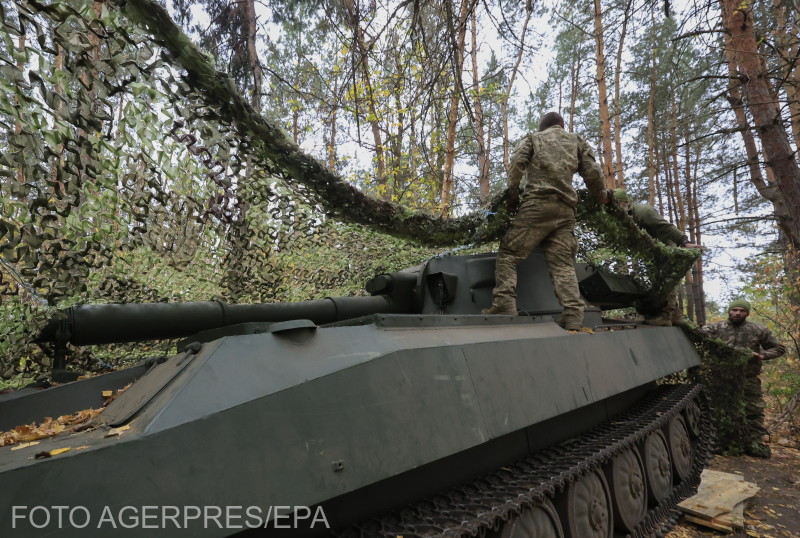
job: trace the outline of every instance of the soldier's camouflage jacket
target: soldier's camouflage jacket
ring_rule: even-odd
[[[683,233],[674,225],[662,217],[657,210],[647,204],[631,203],[628,212],[639,227],[643,228],[650,236],[668,245],[673,245],[682,246],[688,242],[687,236]]]
[[[524,173],[527,180],[523,200],[543,198],[550,195],[556,195],[573,209],[577,204],[577,194],[572,184],[572,178],[576,172],[580,174],[592,194],[598,199],[605,188],[601,170],[588,143],[579,135],[565,131],[562,127],[556,125],[539,132],[529,133],[518,144],[511,158],[508,176],[509,188],[518,188]]]
[[[754,323],[746,321],[737,326],[726,320],[709,324],[699,329],[705,334],[714,338],[719,338],[727,344],[736,347],[749,349],[764,356],[764,361],[779,357],[785,353],[785,347],[777,341],[768,329]],[[746,367],[746,376],[759,375],[761,368],[761,362],[753,357]]]

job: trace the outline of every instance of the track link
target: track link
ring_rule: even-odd
[[[625,450],[634,447],[654,431],[662,428],[693,401],[700,407],[700,432],[695,444],[692,468],[688,478],[675,485],[669,495],[649,510],[629,535],[636,538],[664,534],[674,522],[673,514],[678,502],[688,496],[699,483],[701,474],[710,453],[713,434],[709,406],[701,385],[661,385],[636,406],[611,420],[583,434],[474,481],[389,513],[380,518],[365,521],[346,530],[339,535],[343,538],[366,537],[464,537],[485,536],[516,517],[524,510],[542,503],[545,498],[552,498],[585,475],[600,468]]]

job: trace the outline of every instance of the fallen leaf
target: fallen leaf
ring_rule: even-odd
[[[30,441],[32,442],[23,443],[18,445],[11,448],[12,451],[21,449],[25,448],[39,444],[39,441]]]
[[[102,397],[106,398],[110,398],[113,394],[113,391],[111,390],[106,390],[102,391]]]
[[[34,455],[34,459],[38,459],[47,458],[61,454],[70,451],[72,447],[65,447],[61,448],[55,449],[48,451],[43,451],[38,453]]]
[[[130,425],[127,425],[109,430],[109,432],[104,435],[105,438],[122,435],[121,434],[125,431],[126,431],[130,429]]]
[[[0,432],[0,447],[15,444],[22,442],[32,442],[45,438],[54,436],[79,423],[85,422],[95,417],[103,411],[103,407],[99,409],[89,409],[81,411],[75,414],[62,415],[55,419],[51,417],[46,417],[38,427],[35,422],[28,424],[18,426],[11,430],[4,432]]]

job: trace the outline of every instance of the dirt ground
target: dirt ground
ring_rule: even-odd
[[[775,443],[770,445],[773,456],[767,460],[748,457],[733,457],[715,456],[707,467],[722,472],[741,474],[746,481],[757,483],[761,490],[750,500],[745,512],[745,529],[732,534],[712,530],[682,520],[667,534],[667,538],[700,538],[725,536],[771,538],[800,537],[800,450]]]

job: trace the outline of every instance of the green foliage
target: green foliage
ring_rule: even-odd
[[[784,422],[788,422],[795,431],[800,431],[800,409],[796,405],[800,389],[800,346],[800,304],[797,299],[800,294],[800,276],[792,259],[794,255],[791,251],[783,256],[774,253],[770,253],[748,259],[743,265],[748,268],[749,281],[743,289],[746,298],[751,303],[752,309],[749,319],[768,328],[778,340],[786,346],[787,351],[785,355],[765,363],[764,370],[762,375],[764,391],[771,397],[768,401],[774,406],[776,413]]]

